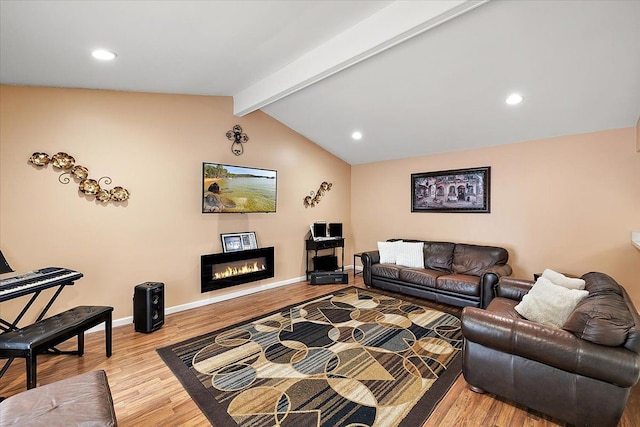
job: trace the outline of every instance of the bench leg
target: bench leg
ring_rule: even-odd
[[[105,321],[105,335],[106,355],[107,357],[111,357],[112,353],[112,313],[108,311]]]
[[[84,330],[77,335],[78,349],[78,356],[83,356],[84,352]]]
[[[36,377],[37,357],[37,353],[33,350],[29,350],[26,356],[25,361],[26,367],[27,385],[27,389],[31,389],[36,387],[37,380]]]

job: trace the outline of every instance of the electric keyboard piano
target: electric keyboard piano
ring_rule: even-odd
[[[53,287],[61,285],[69,285],[79,278],[84,277],[82,273],[64,268],[54,267],[45,268],[24,273],[5,275],[0,280],[0,302],[37,292]]]

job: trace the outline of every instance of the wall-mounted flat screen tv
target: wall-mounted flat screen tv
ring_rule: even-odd
[[[203,190],[202,213],[253,213],[257,212],[266,213],[276,212],[277,194],[277,171],[264,169],[204,162],[203,167]]]

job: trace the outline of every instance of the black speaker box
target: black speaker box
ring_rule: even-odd
[[[311,278],[310,282],[312,285],[321,284],[348,284],[348,273],[340,272],[316,272],[311,274]]]
[[[314,223],[313,226],[314,237],[316,238],[325,237],[327,236],[327,224],[323,222],[321,223]]]
[[[329,223],[329,236],[332,237],[342,237],[342,223]]]
[[[333,255],[327,255],[323,256],[317,256],[313,257],[314,270],[321,271],[335,271],[338,267],[337,260],[337,256]]]
[[[156,282],[147,282],[142,284],[135,286],[133,300],[133,318],[135,331],[139,332],[150,333],[160,328],[164,322],[164,284]]]

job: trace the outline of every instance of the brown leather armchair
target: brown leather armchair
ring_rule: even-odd
[[[514,308],[534,283],[502,276],[496,288],[496,296],[485,310],[466,306],[462,313],[463,351],[463,375],[472,390],[478,392],[489,392],[574,425],[585,426],[616,426],[624,410],[631,389],[640,379],[640,317],[626,291],[610,277],[602,273],[588,273],[583,276],[589,296],[578,304],[562,328],[555,328],[524,319]]]

